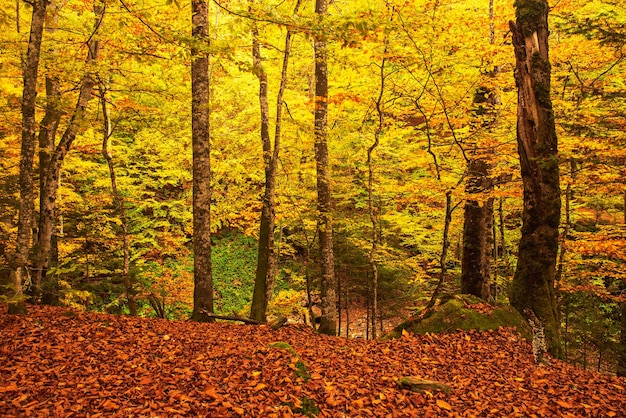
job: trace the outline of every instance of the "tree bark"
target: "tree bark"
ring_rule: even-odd
[[[468,170],[468,181],[466,187],[466,192],[468,196],[464,209],[463,244],[461,286],[461,292],[477,296],[484,300],[488,301],[492,299],[491,292],[491,265],[493,234],[493,198],[480,199],[472,198],[473,195],[488,193],[493,187],[489,178],[488,164],[483,158],[472,158],[469,163]]]
[[[548,5],[546,0],[517,0],[516,5],[516,23],[510,22],[516,61],[515,79],[518,91],[517,138],[524,192],[523,222],[516,271],[513,279],[510,297],[511,304],[521,313],[528,309],[538,317],[545,329],[547,348],[552,355],[560,357],[562,352],[559,317],[557,309],[554,284],[560,220],[560,191],[557,140],[554,117],[550,95],[550,67],[548,49]]]
[[[491,264],[492,256],[497,257],[497,253],[492,251],[495,243],[493,198],[490,194],[493,190],[493,183],[490,178],[490,162],[476,143],[467,167],[468,179],[466,186],[467,199],[464,210],[463,245],[461,283],[461,292],[477,296],[489,302],[495,298],[491,291]],[[474,114],[478,123],[478,129],[485,129],[487,133],[491,132],[490,127],[497,116],[494,108],[500,101],[498,94],[491,87],[479,86],[474,95]],[[489,42],[492,46],[495,42],[495,35],[493,5],[493,0],[490,0],[489,6],[490,28],[490,37]],[[489,78],[499,74],[499,69],[496,67],[489,74]]]
[[[32,5],[32,14],[30,35],[23,73],[22,120],[22,141],[21,145],[19,181],[20,195],[18,221],[18,228],[15,253],[11,260],[10,272],[13,289],[13,294],[8,306],[8,310],[10,314],[26,313],[26,306],[23,297],[23,288],[30,281],[27,267],[31,238],[31,231],[34,209],[33,166],[36,138],[36,123],[35,116],[38,72],[42,38],[48,0],[33,0]]]
[[[112,134],[112,129],[109,111],[107,103],[106,90],[105,86],[101,83],[99,89],[103,119],[103,131],[102,154],[106,161],[108,166],[115,209],[120,219],[123,257],[122,281],[125,288],[128,308],[131,316],[137,316],[137,309],[134,297],[134,293],[130,276],[130,253],[128,231],[128,223],[125,208],[125,201],[118,189],[116,173],[112,155],[110,149],[110,141]]]
[[[206,316],[203,312],[214,313],[212,266],[211,257],[211,189],[210,182],[211,176],[210,153],[209,106],[209,58],[205,48],[209,42],[208,33],[208,8],[206,0],[192,0],[192,34],[194,45],[191,50],[192,58],[191,70],[192,86],[192,137],[193,159],[193,231],[194,267],[194,304],[192,319],[196,321],[211,321],[215,319]]]
[[[268,95],[268,85],[267,74],[264,70],[258,37],[258,26],[253,21],[252,36],[253,70],[259,81],[260,127],[260,133],[262,144],[265,175],[265,190],[262,207],[259,232],[257,263],[254,289],[251,306],[250,318],[256,321],[266,322],[266,311],[269,302],[275,276],[276,258],[274,247],[275,207],[276,161],[273,157],[272,148],[269,130],[270,129]],[[274,151],[277,152],[275,143]]]
[[[317,204],[318,214],[321,275],[320,285],[321,303],[321,321],[318,330],[322,334],[336,335],[337,322],[336,289],[334,265],[331,194],[328,149],[327,142],[328,92],[327,51],[325,34],[318,30],[314,37],[315,65],[315,118],[314,122],[316,167],[317,177]],[[328,0],[316,0],[315,11],[321,23],[327,13],[328,5]]]
[[[64,159],[67,155],[85,117],[86,110],[92,95],[95,79],[89,67],[97,58],[99,45],[95,36],[102,22],[106,8],[106,3],[101,3],[93,8],[96,15],[93,32],[87,43],[88,50],[86,61],[86,71],[81,82],[77,103],[62,137],[55,149],[49,161],[41,192],[41,201],[39,227],[39,238],[36,261],[35,290],[36,295],[40,293],[48,269],[56,216],[56,201],[58,192],[60,173]]]

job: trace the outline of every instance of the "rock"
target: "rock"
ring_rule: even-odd
[[[396,382],[400,388],[408,389],[413,392],[423,393],[426,392],[437,392],[441,391],[449,395],[452,391],[451,387],[447,385],[440,382],[428,380],[417,377],[411,376],[401,378]]]

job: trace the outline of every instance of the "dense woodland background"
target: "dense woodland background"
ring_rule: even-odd
[[[435,288],[444,293],[459,293],[463,247],[464,206],[468,200],[494,205],[490,244],[490,296],[505,304],[516,264],[523,202],[516,134],[517,92],[514,77],[515,60],[508,21],[515,18],[512,1],[332,1],[323,21],[316,20],[313,2],[252,2],[236,0],[209,2],[209,42],[199,43],[191,35],[189,3],[175,0],[54,0],[48,5],[39,66],[36,109],[39,142],[34,191],[38,194],[41,163],[72,126],[76,136],[60,168],[50,260],[41,283],[43,302],[102,311],[179,319],[190,317],[193,307],[191,70],[192,50],[208,53],[210,82],[212,262],[216,313],[248,316],[254,288],[260,216],[265,184],[264,150],[260,135],[259,80],[266,74],[272,136],[287,32],[292,40],[282,108],[280,153],[277,160],[275,245],[277,278],[267,314],[306,318],[319,290],[318,210],[314,145],[315,81],[314,41],[323,34],[327,42],[328,84],[328,138],[335,266],[341,335],[356,336],[356,322],[364,337],[380,335],[384,321],[405,317],[427,305]],[[587,367],[615,371],[625,304],[626,274],[626,9],[620,0],[564,0],[550,3],[550,58],[562,197],[561,235],[555,282],[565,358]],[[0,269],[7,299],[11,297],[9,274],[16,242],[20,197],[19,179],[22,126],[23,64],[26,60],[32,9],[29,3],[18,0],[0,4],[0,188]],[[39,203],[32,224],[33,246],[27,286],[41,273],[37,243]],[[79,123],[72,125],[86,73],[93,77],[93,92]],[[478,159],[486,165],[489,187],[472,189],[470,163]],[[45,116],[58,113],[57,142],[45,142]],[[89,53],[97,41],[97,58]]]

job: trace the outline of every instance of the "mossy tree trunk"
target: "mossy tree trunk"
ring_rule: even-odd
[[[320,32],[315,35],[314,40],[315,64],[315,115],[314,119],[316,168],[317,174],[317,204],[318,214],[321,275],[320,285],[321,303],[321,319],[318,331],[323,334],[336,335],[337,323],[336,285],[334,265],[332,216],[329,162],[327,140],[328,104],[328,80],[326,35]],[[327,13],[328,5],[328,0],[315,0],[315,11],[321,23]]]
[[[213,321],[214,319],[206,315],[214,313],[214,304],[211,253],[211,192],[210,179],[211,181],[209,114],[209,90],[208,25],[208,8],[206,0],[192,0],[192,35],[194,42],[194,46],[191,51],[192,57],[191,69],[192,89],[192,123],[193,175],[193,239],[194,261],[194,305],[192,315],[192,319],[196,321]]]
[[[462,293],[472,294],[486,301],[491,300],[491,264],[493,237],[493,198],[488,198],[480,201],[471,196],[486,192],[493,187],[489,179],[488,164],[483,158],[472,158],[469,163],[468,170],[469,176],[466,191],[469,196],[464,208],[463,245],[461,285]]]
[[[547,348],[552,355],[560,357],[562,353],[559,317],[557,309],[554,284],[558,246],[561,201],[560,193],[558,155],[554,116],[550,94],[550,69],[548,49],[548,3],[544,0],[517,0],[515,4],[516,10],[516,23],[510,22],[516,61],[515,79],[518,90],[517,135],[518,148],[524,191],[523,222],[516,270],[513,280],[510,297],[511,304],[522,313],[527,309],[535,313],[545,329]]]

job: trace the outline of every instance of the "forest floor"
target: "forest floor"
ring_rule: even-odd
[[[358,417],[531,416],[567,416],[626,417],[626,380],[582,370],[556,360],[547,365],[535,365],[530,345],[511,330],[481,333],[465,332],[442,335],[404,335],[400,340],[370,341],[314,335],[309,329],[288,325],[274,331],[268,327],[219,323],[203,324],[75,312],[62,308],[30,306],[28,316],[7,316],[6,306],[0,306],[0,417],[53,416],[57,417],[136,416],[280,417],[288,416]],[[452,393],[414,393],[396,386],[398,378],[411,375],[438,381],[451,386]]]

